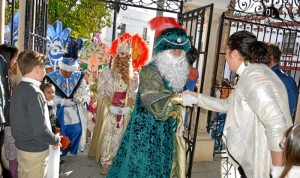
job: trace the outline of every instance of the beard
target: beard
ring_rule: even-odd
[[[171,54],[169,49],[164,51],[160,52],[156,55],[155,60],[156,63],[159,71],[163,78],[165,78],[169,83],[168,85],[174,90],[172,91],[178,92],[182,91],[184,86],[186,85],[187,77],[188,79],[189,69],[189,64],[186,58],[186,56],[184,52],[182,52],[181,56],[178,57]]]
[[[133,77],[133,68],[131,64],[131,56],[129,55],[121,55],[117,54],[113,60],[112,67],[117,73],[121,75],[122,80],[127,84],[129,84],[129,80]]]

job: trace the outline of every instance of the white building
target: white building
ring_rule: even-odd
[[[131,7],[129,5],[127,10],[122,10],[122,8],[117,16],[117,22],[116,26],[117,26],[115,37],[119,37],[117,36],[124,33],[125,32],[130,33],[128,34],[133,35],[137,33],[146,40],[149,48],[149,57],[151,58],[154,40],[154,31],[149,28],[148,21],[155,17],[157,12],[153,10],[141,8]],[[110,47],[112,42],[112,36],[113,20],[111,23],[111,27],[105,27],[102,31],[102,41]],[[177,14],[173,13],[165,13],[162,15],[172,17],[177,17]],[[112,12],[112,18],[113,16],[113,10]]]

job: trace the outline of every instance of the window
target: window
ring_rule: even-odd
[[[143,36],[142,36],[144,40],[147,40],[147,28],[145,26],[143,29]]]
[[[119,34],[123,35],[125,33],[126,29],[126,24],[121,24],[121,33]]]
[[[295,32],[286,32],[284,36],[283,43],[284,43],[283,46],[282,51],[285,53],[294,53],[295,39],[296,41],[297,33]]]

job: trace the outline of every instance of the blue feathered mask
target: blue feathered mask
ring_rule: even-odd
[[[56,29],[51,25],[48,24],[47,27],[47,54],[50,60],[50,64],[54,66],[55,65],[57,65],[57,61],[62,60],[63,56],[63,55],[65,52],[64,46],[65,46],[67,38],[71,32],[71,29],[69,28],[65,28],[64,31],[62,25],[61,21],[57,20],[56,21]]]

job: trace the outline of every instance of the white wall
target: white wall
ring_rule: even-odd
[[[156,16],[156,11],[148,9],[129,7],[129,5],[127,10],[123,10],[121,9],[117,17],[117,22],[116,26],[117,26],[121,23],[126,24],[126,27],[125,32],[129,33],[129,34],[133,35],[137,33],[141,36],[143,35],[143,28],[147,28],[147,41],[149,45],[149,57],[151,58],[153,50],[154,36],[154,31],[150,29],[148,25],[148,21],[149,21]],[[102,30],[102,36],[101,34],[102,41],[110,47],[112,42],[112,32],[113,22],[111,22],[111,27],[109,28],[107,27]],[[164,16],[177,17],[177,15],[172,13],[164,13]],[[115,37],[117,37],[117,29],[116,32]],[[112,12],[112,20],[113,18],[113,10]]]

